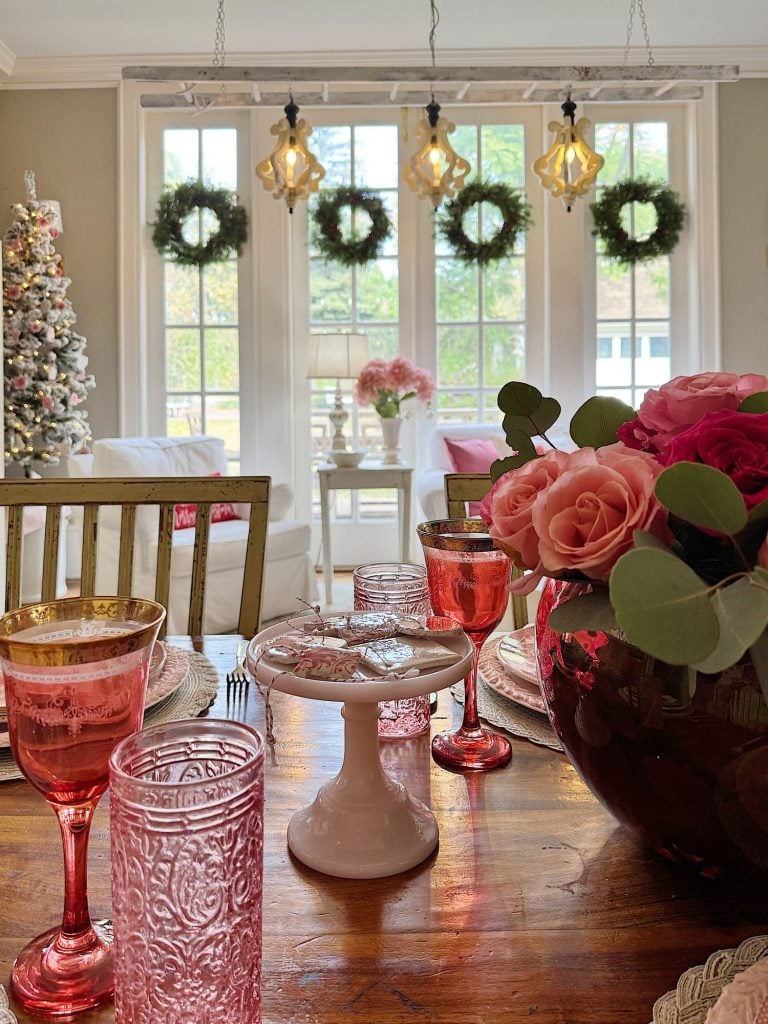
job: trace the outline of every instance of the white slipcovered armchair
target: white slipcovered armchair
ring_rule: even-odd
[[[71,456],[64,468],[67,476],[122,477],[225,476],[227,467],[222,439],[200,435],[180,438],[151,437],[113,438],[94,441],[92,454]],[[313,602],[317,599],[317,583],[311,555],[311,536],[309,524],[286,518],[294,498],[289,484],[273,484],[271,490],[263,591],[262,622],[302,610],[301,600]],[[210,529],[204,630],[209,633],[224,633],[236,627],[248,524],[243,518],[213,523]],[[172,554],[170,604],[168,611],[168,633],[185,633],[194,541],[194,528],[174,530]],[[157,551],[155,534],[157,510],[140,510],[136,520],[136,563],[134,571],[134,594],[152,596],[154,589],[154,568]],[[116,586],[120,525],[117,510],[103,509],[100,515],[97,592],[110,593]],[[67,547],[68,578],[79,578],[81,558],[81,509],[73,508]]]

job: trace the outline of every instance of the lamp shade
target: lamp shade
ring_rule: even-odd
[[[368,360],[368,335],[356,333],[319,333],[310,335],[307,374],[307,378],[357,378]]]

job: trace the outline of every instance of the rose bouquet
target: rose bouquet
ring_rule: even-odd
[[[543,577],[590,582],[584,593],[554,608],[548,624],[559,632],[620,629],[641,650],[665,662],[713,674],[733,665],[748,651],[768,700],[768,377],[756,374],[705,373],[673,380],[647,392],[638,412],[614,398],[592,397],[577,411],[570,424],[574,451],[555,450],[546,434],[560,415],[560,405],[529,385],[511,381],[498,395],[509,446],[517,453],[492,466],[493,487],[480,508],[493,538],[526,573],[513,584],[513,590],[528,594]],[[540,437],[550,448],[540,455],[531,438]]]
[[[416,367],[411,360],[403,356],[398,356],[388,362],[379,358],[371,360],[364,366],[355,384],[355,396],[361,405],[372,405],[379,416],[385,419],[399,417],[401,403],[415,397],[424,402],[429,402],[435,391],[434,379],[427,370]]]

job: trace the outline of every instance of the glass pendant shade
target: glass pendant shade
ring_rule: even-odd
[[[267,190],[277,199],[285,199],[291,214],[298,200],[306,199],[310,192],[316,192],[325,171],[316,158],[309,150],[307,141],[313,129],[305,119],[297,120],[299,107],[291,100],[284,109],[286,116],[271,127],[270,132],[278,138],[272,153],[256,166],[256,173]]]
[[[447,136],[455,130],[455,125],[439,115],[440,107],[433,99],[426,108],[426,116],[417,123],[415,133],[420,146],[403,170],[404,178],[411,190],[421,198],[428,198],[435,210],[444,198],[450,198],[464,186],[466,177],[471,169],[470,164],[455,152]]]
[[[556,198],[562,198],[569,213],[575,199],[586,194],[595,182],[596,177],[604,163],[603,157],[592,150],[584,138],[584,134],[592,124],[587,118],[574,119],[576,104],[569,99],[562,106],[564,117],[563,122],[551,121],[548,126],[548,130],[555,133],[554,141],[548,151],[534,162],[533,171],[540,177],[542,186]]]

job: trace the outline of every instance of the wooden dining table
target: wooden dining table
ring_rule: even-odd
[[[563,754],[516,738],[510,766],[484,774],[453,774],[438,767],[430,758],[429,736],[381,743],[384,767],[434,810],[440,829],[439,848],[427,861],[403,874],[374,880],[347,880],[319,874],[291,857],[285,839],[291,813],[313,798],[319,786],[338,772],[344,744],[340,705],[272,693],[277,764],[266,763],[263,955],[263,1024],[341,1024],[360,1020],[369,1024],[496,1024],[531,1021],[541,1024],[649,1024],[655,1000],[675,985],[681,973],[718,949],[734,947],[745,938],[768,931],[764,895],[704,879],[645,850],[595,800]],[[0,783],[0,982],[8,989],[12,961],[27,941],[60,920],[63,882],[60,842],[54,814],[25,781]],[[245,694],[228,694],[223,675],[235,664],[236,636],[214,636],[195,641],[173,637],[174,645],[201,651],[216,665],[222,680],[209,716],[243,720],[262,730],[265,709],[253,683]],[[110,916],[109,802],[106,796],[97,811],[90,842],[89,895],[94,920]],[[432,733],[459,722],[460,708],[444,690],[432,722]],[[78,1015],[82,1023],[113,1021],[112,1004]],[[39,1020],[10,1002],[21,1023]]]

